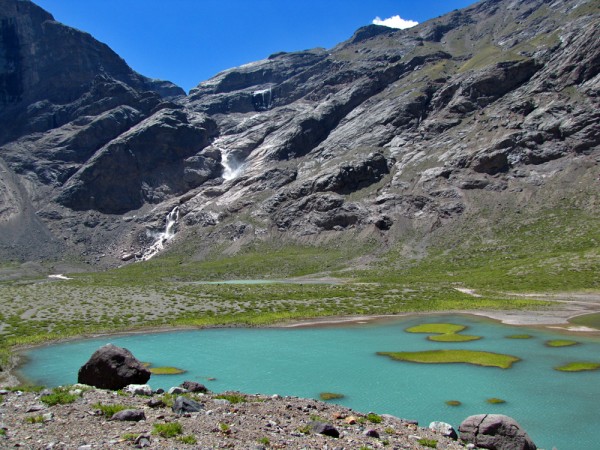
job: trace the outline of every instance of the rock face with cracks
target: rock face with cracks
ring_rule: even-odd
[[[536,446],[527,434],[515,420],[508,416],[497,414],[481,414],[468,417],[459,425],[460,439],[465,442],[472,444],[479,448],[483,448],[493,450],[537,450]]]

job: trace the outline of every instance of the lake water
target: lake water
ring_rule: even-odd
[[[31,349],[24,354],[30,359],[20,372],[31,381],[48,386],[76,383],[78,370],[98,347],[109,342],[130,349],[139,360],[151,362],[154,367],[175,366],[189,371],[182,375],[152,376],[149,384],[154,388],[169,388],[187,380],[199,381],[215,392],[234,390],[250,393],[273,394],[318,398],[320,392],[335,392],[347,396],[336,402],[363,412],[373,411],[418,420],[423,427],[435,420],[450,422],[456,429],[462,420],[471,414],[496,413],[509,415],[519,422],[540,448],[565,450],[598,448],[600,440],[600,371],[569,373],[557,372],[552,368],[573,361],[600,361],[600,338],[574,337],[580,344],[572,347],[552,348],[546,346],[545,341],[566,336],[540,330],[506,326],[492,321],[457,315],[412,316],[391,322],[321,328],[211,329],[106,337],[71,342]],[[413,351],[450,348],[480,350],[511,354],[522,359],[510,369],[504,369],[457,364],[426,365],[396,361],[374,354],[378,351]],[[419,323],[449,322],[469,326],[465,333],[483,336],[482,340],[462,343],[438,343],[426,340],[427,335],[408,333],[404,329]],[[508,335],[530,333],[534,338],[526,340],[508,339]],[[505,404],[491,405],[485,401],[492,396],[506,400]],[[463,404],[455,408],[444,404],[448,400],[459,400]]]

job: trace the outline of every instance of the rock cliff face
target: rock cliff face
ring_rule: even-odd
[[[163,228],[166,214],[179,204],[179,242],[194,236],[192,248],[238,240],[270,239],[308,243],[331,237],[349,240],[364,234],[386,246],[410,232],[423,238],[434,229],[451,229],[470,217],[486,217],[529,208],[558,205],[565,197],[596,211],[598,205],[581,195],[583,185],[597,193],[600,134],[600,9],[594,0],[487,0],[404,31],[370,25],[357,31],[352,38],[332,49],[278,54],[219,74],[195,87],[188,96],[172,84],[150,80],[134,72],[111,50],[88,35],[55,22],[50,15],[26,0],[0,0],[0,254],[3,259],[40,259],[83,254],[84,261],[117,265],[123,253],[139,252],[151,243],[147,231]]]

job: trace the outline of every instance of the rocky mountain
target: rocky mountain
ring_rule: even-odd
[[[210,252],[231,254],[256,241],[316,244],[333,240],[340,243],[366,242],[381,251],[399,244],[425,249],[434,236],[454,232],[467,223],[480,222],[482,228],[499,217],[537,212],[569,203],[592,213],[598,212],[600,121],[600,6],[596,0],[486,0],[403,31],[372,25],[359,29],[349,40],[331,49],[278,54],[219,74],[195,87],[188,95],[174,85],[145,78],[131,70],[116,54],[87,34],[57,23],[50,15],[28,0],[0,0],[0,255],[2,260],[66,260],[111,266],[142,257],[164,234],[168,214],[178,233],[163,252],[184,248],[188,258],[201,259]]]

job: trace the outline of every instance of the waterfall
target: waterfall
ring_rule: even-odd
[[[264,111],[270,109],[272,105],[272,87],[270,84],[269,87],[265,89],[259,90],[254,91],[252,95],[252,99],[254,107],[258,111]]]
[[[179,206],[175,206],[167,215],[165,221],[165,227],[164,231],[158,234],[154,243],[149,248],[145,249],[139,260],[147,261],[164,249],[164,245],[173,238],[176,232],[175,228],[179,218]]]
[[[243,164],[229,152],[221,148],[217,147],[221,152],[221,163],[224,169],[222,176],[224,180],[231,180],[239,176],[243,169]]]

